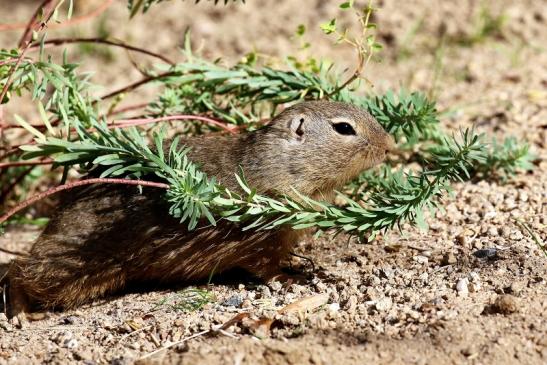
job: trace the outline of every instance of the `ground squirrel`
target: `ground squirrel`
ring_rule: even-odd
[[[287,227],[265,231],[243,231],[235,224],[221,220],[216,227],[204,225],[192,231],[168,214],[167,206],[159,189],[143,188],[141,193],[134,187],[111,185],[95,185],[67,191],[61,199],[58,210],[34,245],[29,256],[14,260],[8,271],[10,307],[12,315],[38,309],[71,308],[121,290],[126,287],[150,284],[185,283],[207,278],[212,272],[219,273],[234,268],[241,268],[261,279],[268,280],[280,273],[279,262],[286,257],[302,233]],[[333,189],[339,188],[362,171],[382,161],[394,142],[370,114],[354,106],[337,102],[314,101],[297,104],[280,113],[270,124],[253,132],[232,136],[208,136],[188,138],[183,141],[190,149],[188,158],[201,165],[202,170],[228,188],[238,190],[235,174],[241,167],[250,185],[260,193],[270,195],[293,194],[293,188],[303,194],[319,199],[332,199]]]

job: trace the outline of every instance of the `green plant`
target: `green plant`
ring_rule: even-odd
[[[99,98],[91,98],[88,91],[91,86],[88,75],[78,74],[77,67],[65,58],[60,65],[45,56],[42,48],[38,60],[28,58],[19,50],[0,52],[0,72],[0,87],[17,95],[30,90],[41,114],[41,124],[31,124],[15,116],[19,124],[34,136],[34,141],[21,147],[30,163],[52,163],[53,168],[63,167],[62,182],[67,178],[69,169],[76,167],[83,173],[100,166],[103,178],[150,179],[165,181],[161,186],[167,189],[165,197],[170,204],[170,213],[193,229],[202,224],[215,224],[220,219],[232,221],[244,229],[271,229],[283,224],[298,229],[314,227],[321,231],[345,232],[364,238],[409,223],[425,227],[424,213],[438,208],[443,194],[450,189],[450,182],[478,176],[510,175],[518,169],[530,167],[528,149],[514,144],[504,145],[505,157],[495,148],[489,153],[482,137],[470,130],[462,131],[460,136],[449,136],[441,129],[435,103],[419,93],[405,92],[366,96],[359,92],[361,74],[364,66],[379,47],[369,33],[375,26],[368,22],[374,10],[370,4],[356,13],[363,30],[361,39],[336,30],[336,20],[323,25],[324,32],[338,35],[338,40],[355,48],[360,58],[356,71],[346,81],[331,67],[324,67],[320,62],[315,69],[300,69],[289,61],[284,68],[261,66],[249,59],[231,66],[205,60],[193,53],[187,36],[184,62],[162,64],[155,70],[148,70],[146,78]],[[182,119],[191,121],[186,133],[206,133],[221,128],[231,131],[257,128],[276,113],[279,107],[296,101],[323,98],[347,102],[368,110],[397,140],[402,150],[412,150],[422,169],[415,171],[395,167],[408,163],[401,155],[389,160],[383,168],[365,172],[340,193],[344,204],[327,204],[296,193],[299,198],[262,196],[248,186],[243,174],[239,176],[240,192],[229,191],[205,175],[186,156],[186,151],[177,138],[169,144],[168,153],[163,153],[167,140],[165,128],[149,130],[130,126],[144,122]],[[143,119],[112,122],[108,117],[115,107],[106,100],[152,82],[160,83],[165,90],[145,108]],[[131,9],[144,10],[156,1],[130,2]],[[342,4],[344,9],[353,9],[353,1]],[[14,148],[9,156],[16,156],[19,150]],[[106,106],[110,113],[100,113]]]
[[[166,306],[176,311],[191,312],[197,311],[203,308],[203,306],[216,300],[216,299],[213,293],[207,290],[192,287],[188,287],[172,295],[165,297],[155,305],[152,311],[159,309],[161,307]]]

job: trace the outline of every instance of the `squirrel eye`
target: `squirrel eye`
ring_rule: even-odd
[[[343,135],[356,135],[356,133],[354,129],[350,124],[343,122],[339,123],[337,123],[333,124],[333,127],[336,132]]]

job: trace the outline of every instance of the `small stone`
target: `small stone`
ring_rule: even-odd
[[[66,344],[75,336],[69,331],[65,331],[52,335],[51,340],[59,345],[66,347],[65,344]]]
[[[473,282],[477,283],[480,282],[480,276],[476,271],[475,273],[474,271],[469,274],[470,281]]]
[[[418,255],[416,256],[413,257],[413,258],[417,263],[424,264],[428,263],[428,258],[426,256]]]
[[[376,302],[375,307],[378,311],[385,311],[389,310],[392,306],[392,299],[389,297],[384,297]]]
[[[484,245],[483,244],[480,240],[474,240],[473,243],[473,247],[477,250],[483,249]]]
[[[469,292],[469,287],[468,289],[469,282],[467,278],[463,278],[459,280],[456,285],[456,289],[458,293],[459,296],[465,297],[467,296]]]
[[[476,282],[473,282],[468,285],[469,292],[474,293],[478,292],[479,291],[481,287],[480,283]]]
[[[487,248],[485,249],[481,249],[474,252],[473,251],[473,256],[474,256],[481,259],[494,259],[497,257],[498,251],[496,248]]]
[[[68,339],[63,342],[63,347],[70,349],[74,349],[78,347],[78,345],[79,345],[77,340],[73,338],[69,339]]]
[[[499,235],[499,233],[497,227],[493,226],[492,226],[490,227],[489,227],[487,232],[490,237],[495,237]]]
[[[282,284],[278,281],[273,281],[268,284],[273,292],[279,292],[282,288]]]
[[[243,298],[241,295],[237,294],[235,294],[230,297],[223,302],[222,303],[223,306],[228,306],[239,307],[241,306],[243,302]]]
[[[518,311],[518,303],[516,298],[513,295],[505,294],[497,297],[494,303],[491,308],[494,313],[506,314],[510,314]]]
[[[447,252],[443,257],[442,262],[441,262],[443,266],[452,265],[457,263],[457,259],[453,252]]]
[[[251,308],[252,306],[252,302],[250,300],[246,299],[242,301],[241,306],[243,308]]]
[[[461,350],[462,355],[467,356],[465,357],[470,357],[476,354],[477,352],[476,348],[472,345],[473,346],[467,347]]]
[[[370,276],[367,281],[368,281],[367,284],[371,286],[377,286],[381,284],[381,279],[376,276]]]
[[[524,284],[523,283],[518,281],[514,281],[510,286],[509,289],[510,293],[515,295],[519,295],[524,288]]]
[[[267,286],[263,286],[262,289],[261,294],[262,298],[271,298],[272,295],[270,290]]]
[[[8,320],[8,319],[4,313],[0,313],[0,322],[7,322]]]
[[[60,324],[65,325],[72,325],[77,323],[78,321],[78,317],[76,316],[68,316],[61,319]]]
[[[381,273],[384,278],[389,279],[393,278],[394,276],[394,270],[390,268],[383,268],[382,270],[381,268]]]
[[[338,303],[330,303],[328,307],[328,311],[332,313],[338,312],[340,309],[340,304]]]
[[[456,237],[456,242],[462,246],[467,247],[468,245],[469,239],[465,235],[461,234]]]

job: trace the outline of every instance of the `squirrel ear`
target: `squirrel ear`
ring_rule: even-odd
[[[303,116],[301,115],[295,117],[291,119],[288,126],[291,131],[296,138],[296,139],[301,140],[303,139],[304,133],[304,129],[303,124],[305,123],[305,119],[307,119]]]

